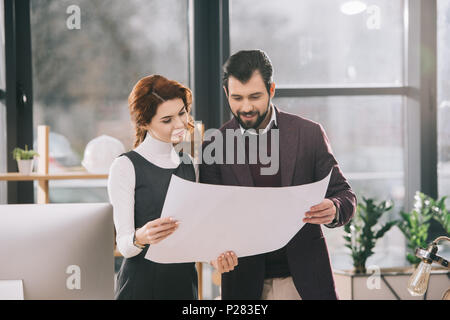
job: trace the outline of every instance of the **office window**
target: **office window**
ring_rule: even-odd
[[[377,96],[335,97],[290,98],[280,98],[274,99],[274,104],[279,105],[282,110],[316,121],[323,125],[326,131],[338,163],[353,187],[357,189],[367,197],[387,198],[394,195],[397,206],[402,206],[404,192],[403,183],[404,162],[403,155],[403,117],[402,98],[398,96]]]
[[[440,197],[445,196],[450,197],[450,108],[450,63],[448,58],[450,55],[450,0],[438,0],[438,28],[437,32],[438,38],[438,101],[438,110],[437,114],[438,120],[438,189]],[[450,199],[447,199],[447,204],[450,208]]]
[[[91,140],[103,134],[119,139],[128,151],[132,147],[135,133],[129,118],[127,98],[134,85],[140,78],[152,74],[160,74],[188,85],[188,28],[187,1],[171,0],[148,1],[142,0],[123,1],[119,0],[75,0],[53,1],[31,0],[31,7],[34,107],[33,113],[35,138],[37,125],[50,125],[50,171],[65,170],[74,167],[80,167],[86,145]],[[86,202],[107,201],[106,180],[94,181],[50,181],[50,202]]]
[[[381,0],[369,1],[303,0],[304,1],[293,0],[265,1],[263,7],[258,0],[231,0],[230,20],[231,52],[252,48],[259,48],[267,52],[275,67],[277,85],[342,85],[357,84],[374,85],[378,84],[401,85],[403,81],[403,1]]]
[[[5,100],[0,98],[0,172],[7,172],[7,145],[6,135],[7,131],[6,124],[6,109]],[[6,89],[5,72],[5,40],[4,25],[5,27],[4,18],[4,2],[0,0],[0,91],[1,89],[4,93]],[[7,204],[7,184],[4,180],[0,184],[0,204]]]
[[[405,44],[404,2],[384,0],[364,1],[307,0],[303,1],[287,0],[269,2],[264,6],[259,6],[256,0],[231,0],[230,29],[231,53],[241,50],[258,48],[266,51],[274,64],[274,80],[278,89],[273,103],[281,109],[321,123],[326,131],[338,162],[358,198],[371,197],[380,201],[390,199],[395,202],[395,212],[387,219],[394,219],[404,205],[405,192],[404,101],[404,66]],[[381,267],[405,265],[403,237],[398,229],[393,228],[377,244],[375,255],[370,258],[368,265],[375,264]],[[344,247],[343,228],[329,229],[324,227],[333,267],[339,269],[353,269],[350,251]],[[373,93],[361,93],[366,89],[371,89]]]

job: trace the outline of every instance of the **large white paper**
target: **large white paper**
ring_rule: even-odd
[[[286,245],[303,226],[304,214],[314,205],[321,203],[325,196],[331,173],[321,181],[305,185],[273,188],[269,187],[253,187],[225,186],[195,183],[172,175],[161,217],[171,216],[180,222],[179,227],[174,233],[157,244],[150,245],[145,258],[160,263],[207,262],[214,260],[225,251],[234,251],[238,257],[248,256],[265,253],[279,249]]]

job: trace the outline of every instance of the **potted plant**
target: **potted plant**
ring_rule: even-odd
[[[412,265],[417,266],[421,260],[414,255],[416,248],[428,248],[428,234],[431,219],[435,217],[437,211],[445,205],[444,203],[445,199],[438,201],[435,200],[421,192],[416,192],[414,199],[415,199],[414,208],[409,212],[401,212],[400,214],[402,219],[398,225],[399,228],[407,239],[408,245],[407,259]]]
[[[389,221],[383,224],[379,220],[387,213],[393,209],[393,205],[391,201],[385,201],[377,202],[375,199],[363,197],[363,202],[358,203],[356,212],[352,220],[344,226],[344,232],[345,246],[350,249],[354,268],[353,270],[336,270],[334,273],[336,288],[340,299],[386,299],[391,298],[390,289],[380,280],[386,276],[391,276],[393,270],[382,270],[376,266],[366,266],[367,259],[374,254],[373,250],[377,241],[396,225],[397,221]]]
[[[358,203],[356,214],[350,222],[344,226],[346,245],[352,252],[353,264],[355,269],[355,273],[366,273],[366,262],[368,258],[374,254],[373,250],[378,239],[380,238],[395,225],[398,221],[390,221],[383,225],[379,224],[379,219],[387,212],[394,208],[390,201],[382,201],[378,205],[374,199],[367,199],[363,197],[364,204]]]
[[[446,196],[445,196],[440,199],[441,200],[434,201],[434,200],[430,198],[431,200],[432,205],[434,205],[433,208],[434,213],[433,217],[436,221],[440,223],[448,235],[450,235],[450,213],[446,208],[445,204]]]
[[[33,168],[33,164],[34,158],[35,156],[39,156],[38,153],[33,150],[28,150],[28,146],[26,145],[25,144],[25,149],[18,148],[18,147],[13,150],[13,158],[17,161],[18,165],[19,171],[21,174],[28,175],[32,172]]]

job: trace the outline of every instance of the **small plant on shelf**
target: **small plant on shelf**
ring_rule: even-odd
[[[19,170],[20,173],[25,174],[29,174],[32,172],[33,166],[33,161],[35,156],[39,156],[39,154],[35,151],[31,149],[29,150],[27,145],[25,145],[25,149],[22,149],[17,147],[13,150],[12,155],[13,153],[13,158],[17,161]]]
[[[38,156],[38,153],[31,149],[29,151],[27,145],[25,145],[25,149],[23,149],[16,147],[13,151],[13,158],[18,161],[21,160],[30,160],[34,158],[34,156]]]

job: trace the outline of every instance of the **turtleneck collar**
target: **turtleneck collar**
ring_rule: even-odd
[[[174,148],[172,143],[165,142],[157,139],[151,136],[149,132],[147,132],[144,141],[133,150],[138,153],[150,162],[158,166],[165,168],[174,168],[178,166],[181,161],[180,158]]]

